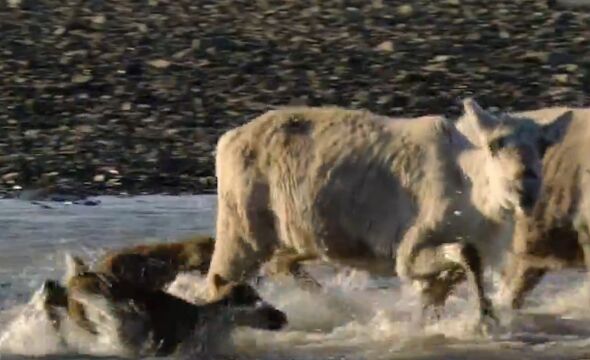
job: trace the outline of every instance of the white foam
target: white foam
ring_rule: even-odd
[[[526,310],[519,315],[503,309],[499,313],[503,325],[489,336],[482,336],[473,331],[477,315],[474,304],[465,284],[459,286],[456,293],[450,297],[440,321],[421,326],[415,317],[419,305],[418,298],[412,289],[401,285],[397,279],[386,280],[390,287],[383,289],[376,288],[376,280],[359,271],[325,271],[314,274],[324,286],[321,292],[315,294],[299,289],[291,278],[263,282],[259,289],[263,298],[287,314],[289,321],[287,328],[276,332],[240,328],[233,333],[233,351],[259,358],[334,358],[347,355],[351,358],[389,359],[402,356],[422,356],[428,358],[444,358],[460,352],[478,354],[497,353],[512,357],[525,353],[568,355],[590,348],[590,291],[585,284],[586,275],[575,273],[556,273],[551,275],[528,297]],[[72,324],[67,324],[62,336],[66,340],[67,346],[54,331],[39,305],[38,293],[28,304],[10,310],[13,314],[19,312],[5,329],[0,338],[0,352],[34,356],[71,352],[96,355],[121,355],[121,346],[113,338],[88,339]],[[180,274],[167,291],[190,301],[198,301],[204,298],[206,288],[205,279],[197,274]],[[202,335],[195,333],[195,344]]]
[[[7,353],[32,356],[38,356],[50,353],[61,353],[64,349],[60,338],[53,330],[51,323],[43,311],[41,303],[43,298],[40,289],[33,296],[29,303],[10,310],[17,316],[9,324],[0,335],[0,353]]]
[[[36,356],[75,353],[104,356],[113,355],[126,355],[125,350],[110,333],[105,331],[102,336],[93,336],[87,335],[65,316],[63,316],[59,332],[55,330],[43,308],[43,297],[42,290],[38,289],[27,304],[18,308],[13,319],[0,335],[0,354],[9,354],[29,356]]]
[[[482,339],[473,332],[475,315],[473,306],[466,305],[466,299],[452,297],[447,305],[448,310],[440,321],[422,327],[414,320],[418,305],[417,298],[411,289],[396,286],[386,289],[375,289],[372,280],[364,273],[356,271],[343,272],[323,280],[324,288],[320,293],[312,293],[299,289],[291,279],[263,283],[260,289],[263,298],[287,314],[290,323],[286,329],[274,332],[242,328],[234,332],[233,338],[237,352],[255,354],[258,358],[272,353],[279,354],[321,356],[328,354],[352,352],[373,358],[380,354],[390,354],[395,351],[403,351],[418,344],[435,346],[441,342],[447,342]],[[186,299],[204,296],[205,286],[204,279],[198,276],[185,274],[178,277],[168,291]]]

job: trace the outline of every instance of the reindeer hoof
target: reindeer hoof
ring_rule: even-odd
[[[498,327],[500,323],[498,318],[495,314],[491,307],[487,307],[482,310],[480,315],[480,319],[476,327],[476,332],[483,336],[489,336],[492,331]]]

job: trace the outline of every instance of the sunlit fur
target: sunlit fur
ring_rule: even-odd
[[[526,124],[500,120],[484,111],[473,100],[464,101],[465,112],[456,126],[444,117],[428,116],[412,119],[393,119],[362,111],[332,107],[318,108],[294,107],[271,111],[224,134],[217,144],[216,169],[218,181],[218,207],[215,249],[208,274],[210,299],[218,298],[219,292],[212,279],[218,275],[229,281],[240,281],[249,277],[278,250],[285,248],[308,259],[316,258],[367,270],[375,274],[397,275],[420,284],[425,304],[442,304],[454,284],[440,277],[451,272],[463,271],[478,296],[482,316],[491,315],[491,308],[481,285],[480,248],[511,237],[512,213],[520,208],[522,174],[527,165],[538,170],[538,147],[531,146],[532,155],[526,159],[516,149],[537,143],[543,131],[532,122]],[[492,153],[488,144],[499,134],[511,137],[509,146]],[[446,281],[445,291],[434,299],[427,290],[439,281]]]

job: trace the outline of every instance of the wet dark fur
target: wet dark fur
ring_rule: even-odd
[[[255,307],[262,300],[253,288],[245,284],[225,284],[227,288],[225,295],[221,300],[203,305],[195,305],[161,290],[154,290],[141,287],[105,274],[90,272],[82,272],[71,278],[65,287],[53,280],[47,280],[43,286],[46,296],[45,307],[57,330],[60,328],[60,320],[56,310],[60,307],[67,308],[67,315],[80,327],[92,334],[97,334],[96,326],[86,315],[85,305],[75,299],[71,292],[79,292],[102,297],[111,304],[115,312],[121,307],[132,308],[136,312],[133,316],[143,317],[147,325],[147,331],[153,333],[151,353],[158,356],[168,355],[174,352],[180,344],[192,334],[197,327],[230,315],[230,322],[237,326],[241,325],[270,330],[278,330],[287,323],[285,314],[269,305]],[[234,313],[232,309],[241,307],[249,308],[246,312]],[[123,339],[130,335],[120,329],[119,336]]]
[[[207,236],[197,236],[180,242],[141,245],[115,250],[108,253],[98,261],[93,270],[111,275],[119,279],[130,282],[142,287],[156,290],[163,288],[175,279],[179,272],[188,271],[198,271],[205,274],[208,270],[214,247],[214,238]]]

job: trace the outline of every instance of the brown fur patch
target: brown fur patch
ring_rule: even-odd
[[[214,248],[214,238],[207,236],[198,236],[184,241],[177,242],[142,245],[112,251],[98,261],[95,270],[102,272],[141,286],[153,289],[160,289],[174,280],[179,272],[188,271],[199,271],[203,274],[207,272]]]

